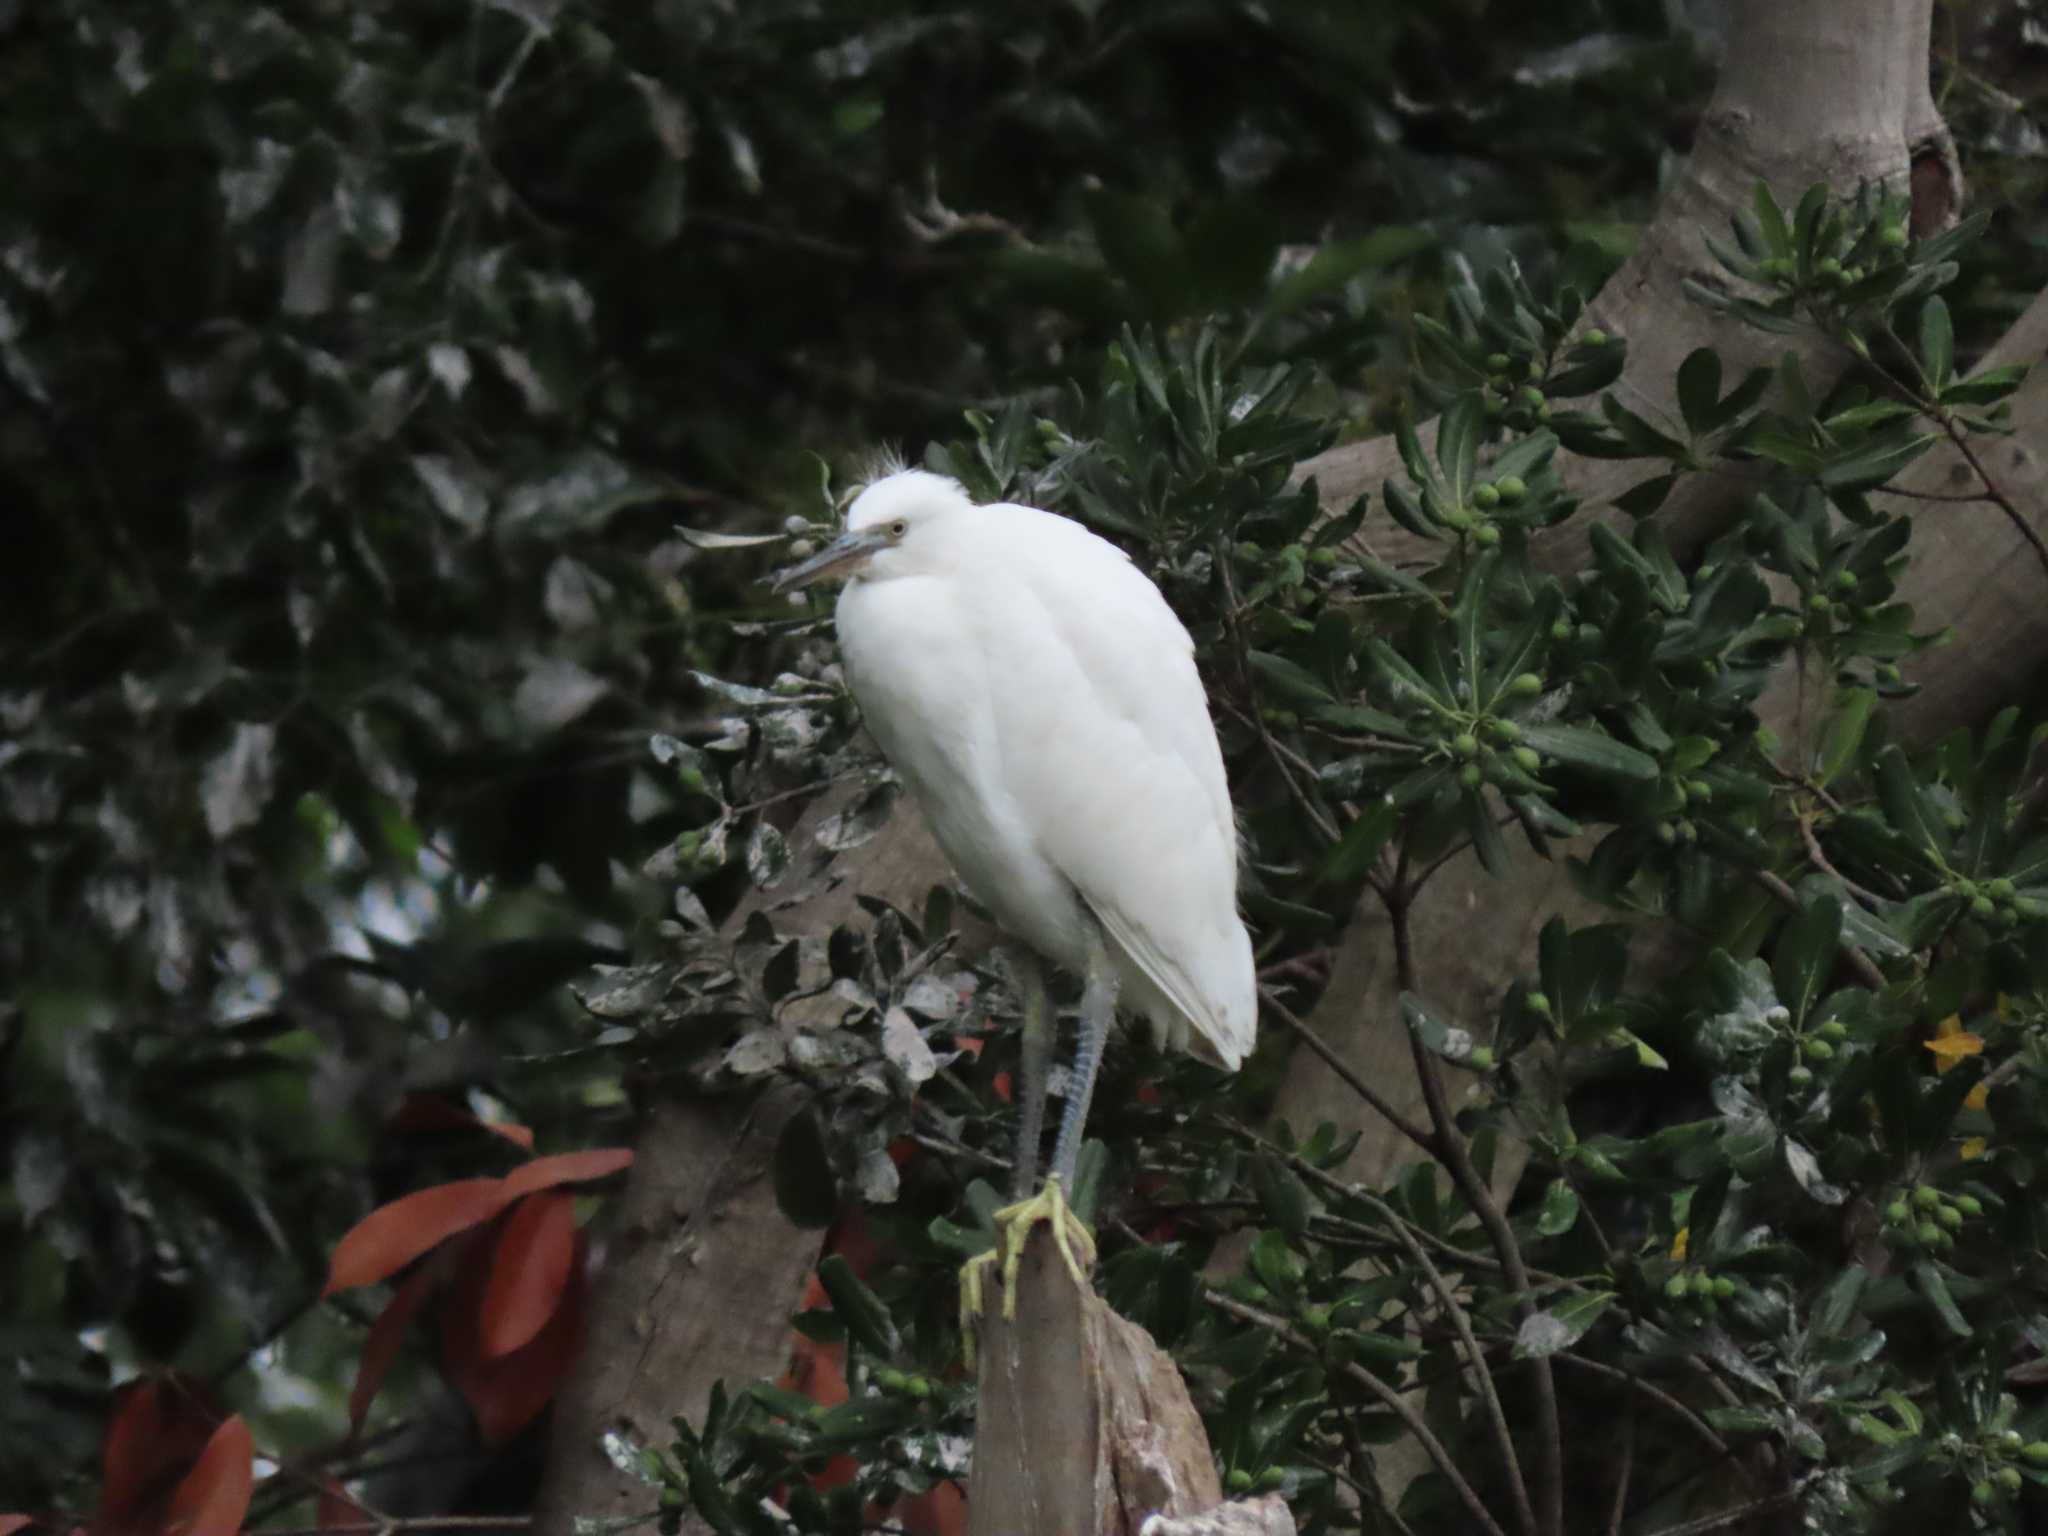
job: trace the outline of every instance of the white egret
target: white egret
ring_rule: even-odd
[[[1078,1280],[1094,1251],[1087,1229],[1066,1206],[1098,1065],[1118,999],[1148,1019],[1157,1040],[1235,1070],[1253,1045],[1257,997],[1251,945],[1237,909],[1237,836],[1219,748],[1188,635],[1156,587],[1119,549],[1068,518],[1015,504],[975,505],[957,481],[914,469],[877,478],[850,505],[844,536],[775,579],[778,592],[844,576],[835,618],[847,679],[873,735],[916,799],[961,879],[1016,944],[1082,975],[1082,1032],[1049,1177],[1032,1199],[1054,1032],[1043,976],[1032,953],[1015,954],[1024,1011],[1015,1203],[998,1216],[1008,1312],[1014,1307],[1016,1269],[1029,1225],[1045,1220]],[[978,1311],[980,1266],[968,1266],[965,1306]]]

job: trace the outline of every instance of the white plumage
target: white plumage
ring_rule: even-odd
[[[1083,906],[1102,926],[1127,1005],[1147,1015],[1159,1040],[1236,1069],[1254,1044],[1256,995],[1251,943],[1236,909],[1237,837],[1220,753],[1187,633],[1156,588],[1118,549],[1067,518],[1014,504],[975,506],[955,481],[909,470],[875,482],[851,506],[846,536],[792,577],[848,571],[836,618],[849,683],[880,746],[906,782],[966,885],[1004,927],[1059,965],[1082,970],[1088,938]]]

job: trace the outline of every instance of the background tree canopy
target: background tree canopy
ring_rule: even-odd
[[[1287,476],[1314,449],[1452,401],[1469,384],[1426,323],[1468,321],[1500,297],[1482,277],[1517,265],[1533,295],[1588,293],[1634,251],[1657,198],[1693,143],[1729,30],[1728,8],[1675,1],[556,4],[556,0],[0,2],[0,498],[14,539],[0,580],[0,1508],[80,1517],[113,1501],[109,1422],[137,1411],[139,1371],[191,1410],[163,1406],[166,1443],[238,1411],[268,1466],[252,1520],[304,1523],[323,1478],[376,1466],[381,1444],[431,1470],[386,1474],[387,1513],[525,1509],[542,1389],[522,1416],[502,1382],[401,1365],[370,1434],[349,1440],[351,1385],[377,1308],[320,1302],[341,1236],[375,1206],[548,1155],[632,1141],[640,1108],[693,1071],[703,1040],[650,1024],[681,924],[690,935],[751,909],[805,855],[784,835],[808,785],[868,784],[809,618],[761,592],[762,560],[677,525],[737,535],[825,520],[838,466],[878,442],[946,443],[941,459],[982,494],[1023,491],[1091,519],[1145,551],[1191,614],[1242,580],[1264,670],[1230,741],[1262,759],[1329,691],[1296,641],[1311,601],[1292,597],[1314,542]],[[1947,348],[1966,370],[2048,282],[2042,87],[2048,14],[2035,0],[1952,0],[1934,28],[1934,82],[1974,203],[1995,211],[1946,287]],[[1279,958],[1317,976],[1330,915],[1288,884],[1306,856],[1300,806],[1268,768],[1244,809],[1269,867],[1254,915]],[[787,1148],[784,1205],[816,1204],[822,1166],[838,1177],[817,1215],[893,1187],[874,1162],[910,1120],[840,1114],[829,1085]],[[863,930],[858,953],[805,951],[885,1012],[919,977],[1000,997],[1000,981],[915,951],[953,920],[922,908],[917,932]],[[1296,1210],[1288,1159],[1336,1168],[1311,1125],[1188,1199],[1260,1198]],[[1165,1338],[1190,1267],[1133,1245],[1108,1288]],[[1233,1405],[1247,1478],[1295,1467],[1273,1380]],[[912,1248],[944,1213],[964,1230],[971,1165],[909,1179]],[[799,973],[771,913],[737,974],[772,1005]],[[1162,450],[1195,403],[1250,421],[1228,455]],[[1001,1147],[989,1094],[1001,1052],[947,1070],[983,1092],[949,1143]],[[1323,907],[1357,895],[1388,828],[1340,841]],[[1563,1236],[1580,1196],[1561,1173],[1515,1209],[1533,1232]],[[532,1179],[494,1208],[538,1229],[579,1185]],[[1451,1242],[1457,1217],[1418,1182],[1401,1195],[1412,1223]],[[886,787],[855,803],[825,846],[851,849],[887,812]],[[1247,562],[1225,579],[1188,552],[1226,526]],[[1286,1064],[1276,1048],[1227,1115],[1270,1106]],[[1260,1296],[1290,1296],[1302,1279],[1265,1238]],[[1668,1121],[1689,1116],[1712,1073],[1669,1087]],[[1723,973],[1725,1014],[1778,1007]],[[1244,648],[1219,617],[1200,631],[1211,660]],[[1941,780],[1938,808],[1970,803],[1974,773]],[[748,1007],[701,1010],[745,1041]]]

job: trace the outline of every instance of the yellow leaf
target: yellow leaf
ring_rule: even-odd
[[[1987,1146],[1986,1137],[1971,1137],[1963,1142],[1960,1149],[1960,1158],[1965,1161],[1978,1159],[1984,1156]]]
[[[1687,1255],[1689,1241],[1690,1229],[1688,1225],[1678,1231],[1670,1252],[1670,1258],[1675,1262],[1683,1262]]]
[[[1935,1038],[1924,1043],[1926,1048],[1936,1056],[1936,1073],[1945,1073],[1963,1059],[1980,1054],[1985,1047],[1982,1037],[1963,1029],[1958,1016],[1952,1014],[1937,1023]]]
[[[1970,1090],[1963,1102],[1963,1108],[1982,1111],[1987,1108],[1989,1083],[1980,1082]]]

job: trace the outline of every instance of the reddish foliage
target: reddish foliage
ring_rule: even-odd
[[[401,1198],[373,1211],[346,1234],[333,1252],[325,1294],[382,1281],[452,1235],[489,1220],[516,1198],[503,1179],[471,1179],[435,1186]]]
[[[967,1526],[967,1499],[958,1486],[951,1483],[943,1483],[897,1506],[902,1525],[908,1536],[964,1536]]]
[[[352,1499],[339,1481],[330,1476],[321,1478],[322,1488],[317,1507],[317,1524],[322,1528],[375,1523],[369,1511]]]
[[[165,1536],[236,1536],[248,1507],[253,1489],[253,1439],[247,1426],[238,1414],[222,1422],[173,1496],[162,1530]]]
[[[482,1353],[488,1357],[503,1356],[528,1344],[554,1315],[568,1282],[576,1245],[573,1195],[553,1189],[524,1199],[510,1211],[495,1250],[489,1283],[482,1301],[479,1325]]]
[[[531,1154],[535,1135],[530,1127],[514,1123],[490,1121],[463,1110],[443,1099],[425,1095],[410,1095],[387,1122],[387,1129],[400,1132],[412,1131],[481,1129],[500,1136]]]
[[[25,1514],[0,1514],[0,1536],[12,1536],[34,1523],[33,1518]]]
[[[634,1153],[628,1148],[601,1148],[534,1159],[515,1170],[503,1181],[513,1199],[561,1184],[593,1181],[625,1169],[634,1161]]]
[[[412,1321],[429,1292],[433,1271],[424,1267],[409,1277],[398,1289],[369,1331],[348,1403],[352,1427],[359,1431]]]
[[[438,1308],[443,1370],[471,1408],[486,1443],[501,1443],[526,1426],[545,1408],[573,1362],[581,1336],[585,1294],[584,1245],[580,1234],[576,1235],[568,1282],[546,1324],[521,1348],[493,1357],[483,1349],[481,1324],[484,1298],[491,1281],[491,1267],[485,1260],[494,1234],[481,1232],[470,1239],[458,1261],[459,1277]]]
[[[201,1384],[189,1378],[165,1375],[142,1378],[123,1387],[117,1394],[102,1446],[101,1503],[92,1523],[93,1536],[133,1536],[160,1530],[170,1499],[207,1446],[221,1417]]]

